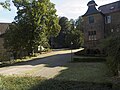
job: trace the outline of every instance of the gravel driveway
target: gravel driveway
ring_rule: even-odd
[[[25,76],[29,75],[27,76],[39,76],[47,78],[53,78],[57,75],[61,73],[59,72],[68,68],[63,66],[71,61],[71,51],[71,50],[61,50],[57,51],[59,50],[55,51],[45,54],[40,55],[39,58],[39,59],[34,60],[26,62],[20,63],[16,65],[7,67],[0,68],[0,74],[5,75],[12,75]],[[73,52],[75,52],[81,49],[76,49],[78,50],[72,50]]]

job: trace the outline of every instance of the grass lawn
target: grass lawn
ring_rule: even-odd
[[[68,63],[68,64],[64,66],[68,68],[67,69],[60,72],[61,73],[54,78],[49,80],[44,78],[38,77],[26,77],[8,76],[0,76],[0,90],[112,90],[113,87],[114,89],[115,90],[119,90],[119,87],[116,85],[112,84],[111,78],[108,75],[107,71],[108,71],[106,66],[105,63]]]
[[[56,75],[56,79],[71,80],[76,81],[95,82],[101,83],[101,82],[105,83],[103,82],[109,82],[108,79],[108,70],[105,63],[70,63],[67,65],[65,66],[69,68],[60,72],[62,73],[57,76]]]
[[[113,90],[111,89],[112,85],[109,83],[92,83],[76,81],[69,80],[65,81],[66,80],[60,80],[52,79],[48,80],[43,78],[37,77],[7,77],[1,76],[1,79],[0,90]]]
[[[45,79],[38,77],[40,78],[36,77],[32,78],[34,77],[23,77],[9,76],[0,76],[1,80],[0,78],[0,90],[28,90],[39,83],[39,84],[45,80]]]

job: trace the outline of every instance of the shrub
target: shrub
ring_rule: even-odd
[[[118,76],[119,72],[118,74],[119,69],[118,68],[120,60],[120,33],[112,33],[114,34],[104,40],[102,43],[102,46],[105,50],[107,55],[108,55],[107,60],[108,68],[109,66],[110,70],[113,74],[111,75],[115,76]]]
[[[107,65],[109,69],[109,72],[111,76],[115,76],[118,75],[118,71],[119,67],[118,68],[118,63],[115,62],[115,58],[110,56],[108,56],[107,59]]]
[[[6,52],[2,52],[0,55],[0,60],[2,63],[3,64],[10,61],[10,54]]]

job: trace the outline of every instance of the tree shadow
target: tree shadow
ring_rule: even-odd
[[[68,53],[66,54],[58,54],[54,55],[41,58],[37,58],[32,60],[19,63],[18,63],[13,66],[17,66],[28,65],[37,66],[38,65],[45,64],[46,67],[54,67],[63,66],[67,63],[70,62],[71,59],[70,56],[72,54]]]
[[[73,81],[66,80],[68,81],[63,80],[49,79],[50,80],[46,80],[30,88],[29,90],[113,90],[112,88],[112,84],[110,83],[102,83],[88,82]],[[116,89],[114,90],[119,90],[120,89]]]
[[[107,75],[107,70],[105,70],[106,68],[103,62],[101,64],[100,62],[96,63],[71,63],[70,60],[70,54],[62,54],[62,56],[59,60],[65,59],[66,55],[67,57],[67,59],[65,63],[64,64],[62,63],[58,63],[58,62],[54,64],[51,64],[50,62],[46,62],[46,58],[45,61],[43,60],[45,62],[41,62],[38,64],[44,64],[42,63],[46,64],[46,67],[55,67],[59,66],[66,67],[68,68],[59,72],[59,75],[57,75],[53,78],[52,79],[48,79],[30,88],[30,90],[119,90],[119,88],[117,88],[113,89],[113,84],[111,82],[105,81],[108,77],[109,78]],[[49,58],[55,58],[59,57],[59,55],[55,55],[50,57]],[[50,60],[53,61],[51,60],[55,61],[53,59]],[[35,63],[34,65],[36,65]]]
[[[106,75],[106,71],[104,66],[103,63],[71,63],[71,54],[69,53],[65,54],[58,54],[50,56],[44,58],[40,58],[34,59],[33,60],[20,63],[14,65],[14,66],[18,66],[27,65],[35,66],[43,64],[47,67],[53,68],[56,67],[67,67],[67,69],[63,70],[60,71],[58,75],[57,75],[53,78],[52,79],[48,79],[44,80],[41,82],[36,83],[36,85],[32,86],[31,86],[29,90],[113,90],[113,87],[112,83],[108,82],[105,82],[106,77],[109,78]],[[119,90],[119,87],[118,89],[114,89],[115,90]],[[99,81],[96,81],[97,80]]]

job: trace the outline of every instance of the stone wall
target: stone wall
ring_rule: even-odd
[[[0,23],[0,53],[1,53],[5,50],[3,44],[4,44],[4,40],[3,35],[8,27],[9,27],[9,23]],[[2,36],[1,37],[1,35],[2,35]]]
[[[6,33],[5,32],[9,25],[9,23],[0,23],[0,34]]]
[[[96,49],[100,48],[96,45],[98,45],[100,40],[104,38],[104,18],[102,14],[100,12],[99,14],[95,14],[83,17],[84,21],[84,40],[85,46],[84,44],[85,48],[92,49]],[[89,40],[88,30],[89,31],[96,31],[96,40]],[[94,23],[89,24],[89,18],[88,20],[89,16],[94,16]]]
[[[106,14],[106,16],[111,16],[111,23],[107,24],[105,24],[105,36],[107,37],[113,33],[114,32],[120,32],[120,11],[117,12]]]

